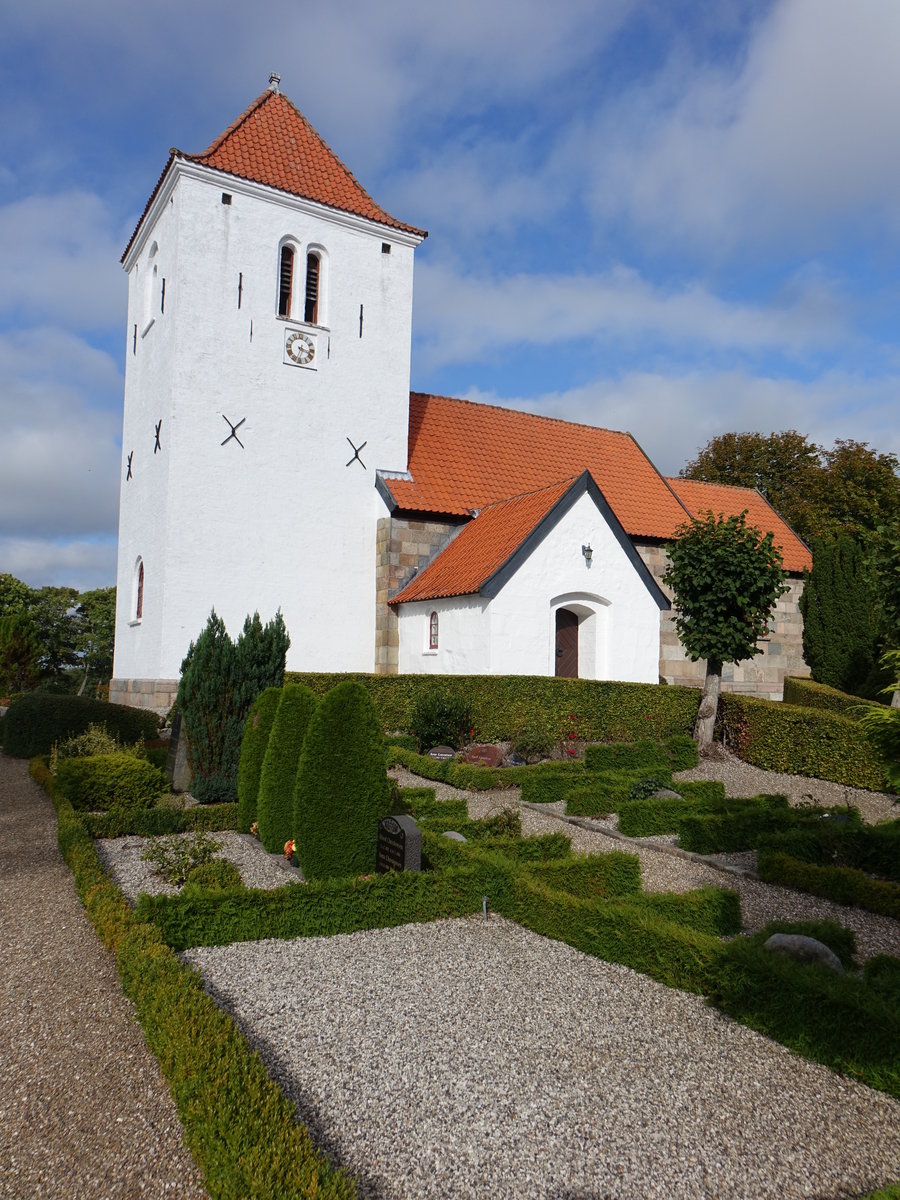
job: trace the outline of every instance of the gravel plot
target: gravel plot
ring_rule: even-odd
[[[438,798],[466,797],[470,817],[476,819],[495,814],[504,808],[516,808],[520,813],[524,836],[562,831],[571,839],[573,853],[590,854],[621,850],[637,854],[640,861],[642,885],[649,892],[682,892],[704,886],[728,887],[739,892],[744,930],[751,933],[772,920],[833,920],[856,932],[858,956],[860,962],[883,952],[900,957],[900,921],[861,909],[848,907],[802,892],[762,882],[752,876],[728,873],[715,869],[713,861],[705,862],[666,852],[668,839],[624,839],[615,833],[614,821],[592,821],[590,830],[565,818],[563,802],[534,808],[520,804],[518,788],[484,792],[462,791],[440,783]],[[678,778],[690,777],[698,770],[707,770],[706,778],[723,778],[730,795],[735,787],[746,789],[739,794],[750,795],[778,791],[773,781],[800,777],[778,776],[752,768],[753,778],[741,776],[739,759],[721,763],[708,762],[693,771],[680,774]],[[389,773],[403,786],[425,786],[430,782],[398,767]],[[753,861],[743,855],[718,856],[746,869]],[[805,788],[817,791],[823,781],[802,779]],[[862,792],[863,796],[878,797],[875,793]]]
[[[155,873],[150,864],[141,860],[141,856],[150,839],[133,836],[119,838],[99,840],[95,843],[99,856],[113,880],[131,902],[135,901],[139,893],[175,895],[181,890]],[[269,854],[258,840],[249,835],[226,831],[210,834],[214,840],[224,845],[213,857],[227,859],[235,864],[241,872],[242,880],[247,887],[269,889],[303,881],[301,872],[290,866],[282,856]],[[190,839],[193,834],[176,835]]]
[[[76,895],[73,879],[56,848],[56,820],[48,797],[28,776],[27,763],[0,755],[0,1157],[0,1197],[105,1200],[163,1195],[198,1200],[206,1195],[199,1170],[184,1145],[175,1107],[155,1059],[148,1050],[131,1004],[122,993],[113,957],[100,944]]]
[[[478,917],[319,939],[259,942],[193,950],[182,956],[202,971],[208,988],[233,1014],[318,1138],[360,1181],[361,1196],[386,1200],[479,1197],[505,1198],[674,1197],[855,1197],[900,1177],[900,1103],[805,1060],[706,1007],[702,1000],[583,954],[503,920]]]

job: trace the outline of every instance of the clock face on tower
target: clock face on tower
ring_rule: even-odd
[[[314,337],[297,330],[285,332],[285,362],[292,365],[312,367],[314,363],[316,348]]]

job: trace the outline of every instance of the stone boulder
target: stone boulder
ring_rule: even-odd
[[[843,973],[843,967],[839,958],[827,945],[809,936],[797,934],[775,933],[768,938],[764,944],[764,948],[774,953],[782,954],[801,964],[818,963]]]

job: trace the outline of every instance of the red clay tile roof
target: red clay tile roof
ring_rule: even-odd
[[[807,547],[757,490],[677,477],[666,480],[694,517],[711,510],[715,515],[732,516],[746,510],[748,523],[774,535],[774,543],[781,551],[785,570],[798,573],[812,567],[812,555]]]
[[[416,600],[473,594],[508,561],[539,523],[573,486],[574,480],[569,479],[550,487],[515,497],[488,507],[464,527],[452,542],[401,591],[389,603],[394,604]]]
[[[443,397],[412,393],[410,399],[409,438],[409,470],[412,480],[383,479],[401,510],[463,515],[512,496],[541,489],[589,470],[627,533],[634,537],[670,538],[687,517],[687,512],[631,435],[492,406]]]
[[[266,185],[424,238],[428,233],[395,219],[375,202],[294,105],[281,93],[267,89],[202,153],[190,154],[174,148],[123,255],[124,260],[170,166],[176,158],[210,167],[230,175]]]

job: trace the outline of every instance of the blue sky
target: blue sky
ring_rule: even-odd
[[[900,454],[900,120],[900,5],[893,0],[573,0],[458,0],[451,6],[414,1],[218,3],[0,0],[0,567],[35,585],[64,583],[83,588],[114,583],[126,305],[120,255],[172,146],[203,150],[280,71],[283,89],[384,208],[431,234],[417,254],[411,386],[632,432],[661,470],[675,474],[710,438],[725,431],[797,429],[822,445],[848,437]]]

